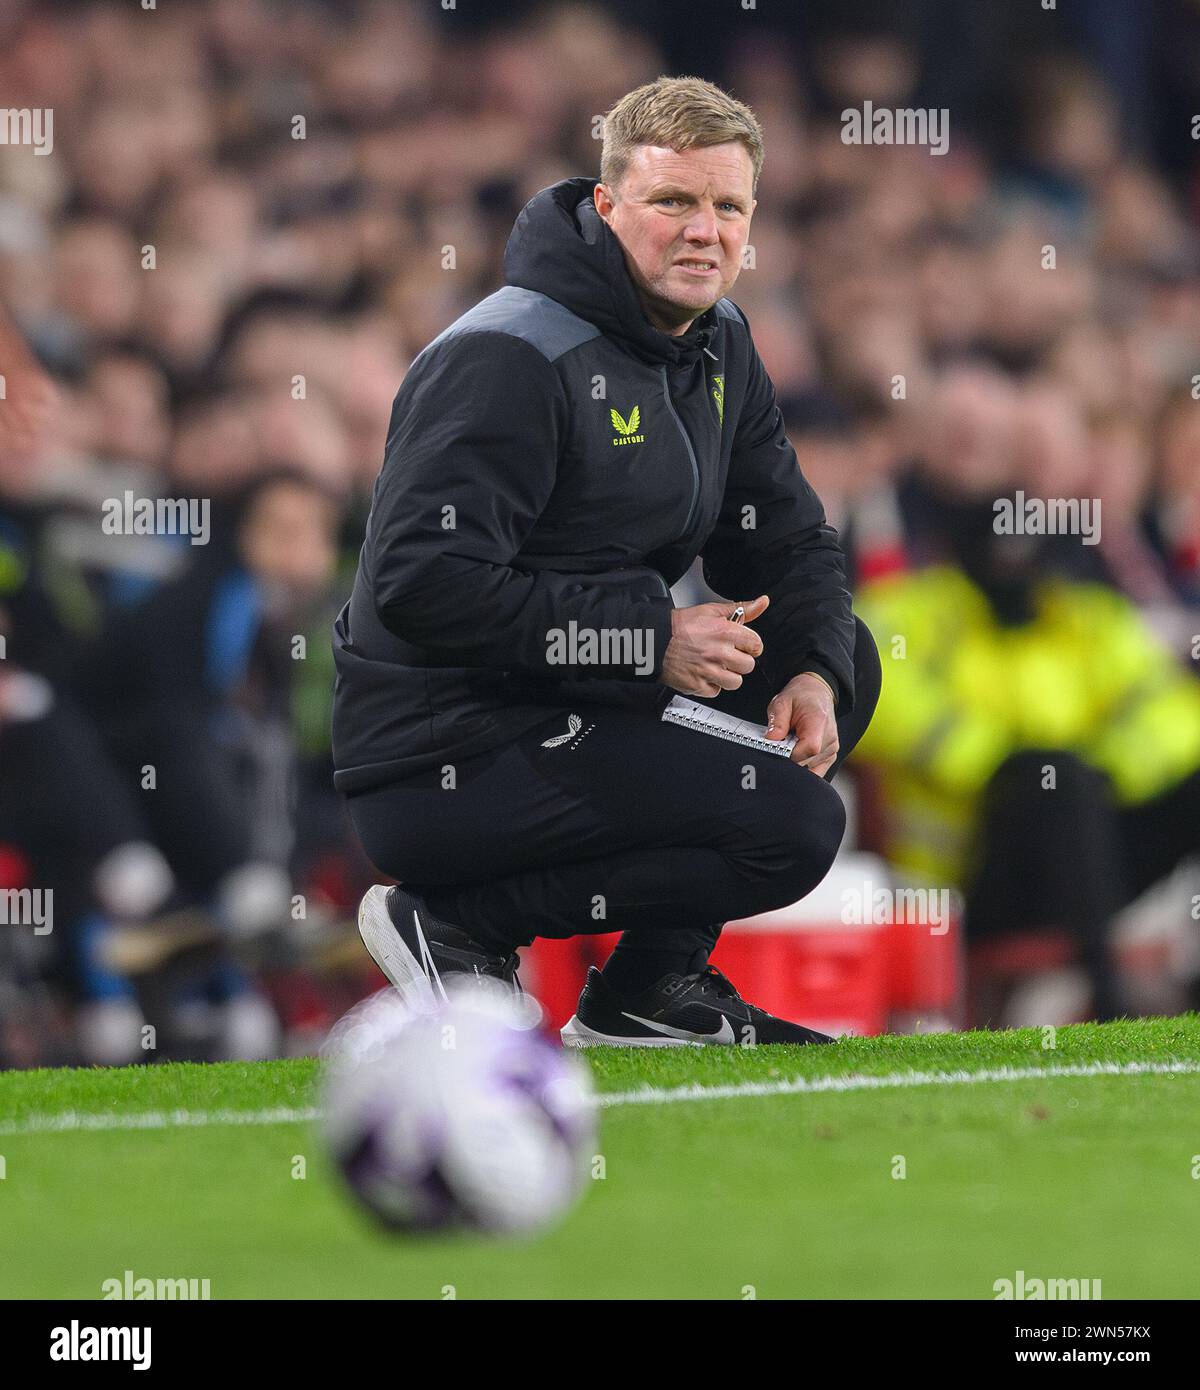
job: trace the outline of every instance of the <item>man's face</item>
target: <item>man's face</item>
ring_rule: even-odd
[[[744,146],[737,141],[679,152],[651,145],[639,146],[621,182],[614,188],[598,183],[594,196],[598,214],[607,222],[623,248],[628,268],[654,326],[672,335],[685,332],[691,322],[727,294],[738,277],[754,208],[752,159]]]
[[[328,499],[310,489],[281,480],[269,487],[254,501],[241,530],[240,549],[245,566],[261,580],[280,608],[290,612],[315,599],[332,577],[336,563],[336,509]]]

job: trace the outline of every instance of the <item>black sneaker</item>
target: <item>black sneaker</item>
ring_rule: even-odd
[[[434,917],[419,896],[403,888],[378,885],[368,890],[359,904],[358,930],[370,955],[410,1008],[427,1012],[447,997],[442,976],[459,975],[497,978],[516,993],[521,990],[516,975],[519,962],[516,952],[506,957],[491,954],[461,929]]]
[[[565,1046],[617,1045],[622,1046],[673,1046],[715,1044],[736,1045],[832,1043],[834,1038],[775,1017],[742,999],[731,982],[711,964],[695,974],[667,974],[651,989],[629,998],[617,996],[597,968],[591,967],[574,1016],[560,1032]]]

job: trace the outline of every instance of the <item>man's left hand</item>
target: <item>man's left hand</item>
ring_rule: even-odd
[[[774,740],[782,739],[790,733],[796,733],[797,741],[790,755],[791,761],[806,765],[819,776],[823,776],[835,761],[839,746],[832,691],[823,679],[812,673],[803,673],[789,682],[771,701],[768,707],[767,737]]]

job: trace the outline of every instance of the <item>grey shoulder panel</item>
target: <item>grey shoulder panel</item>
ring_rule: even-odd
[[[714,306],[716,313],[719,318],[724,318],[733,320],[740,323],[741,319],[738,311],[731,301],[726,298],[721,298]]]
[[[481,301],[437,336],[428,346],[433,347],[452,337],[471,332],[499,332],[520,338],[534,346],[551,363],[578,345],[601,335],[596,326],[577,316],[560,303],[540,293],[515,286],[505,286]]]

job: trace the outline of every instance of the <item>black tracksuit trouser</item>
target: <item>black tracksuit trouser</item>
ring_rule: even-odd
[[[880,662],[871,634],[859,620],[855,656],[856,708],[838,721],[840,752],[826,780],[784,758],[682,728],[640,710],[596,705],[548,707],[545,721],[513,744],[455,765],[452,787],[437,772],[355,795],[347,803],[364,850],[378,869],[423,896],[434,915],[461,927],[486,946],[506,951],[540,936],[562,938],[584,933],[624,932],[616,959],[633,967],[642,952],[651,984],[669,958],[681,969],[700,952],[706,960],[725,922],[788,905],[809,893],[827,875],[845,831],[845,806],[828,780],[867,728],[880,692]],[[765,724],[767,702],[780,688],[765,655],[738,691],[724,692],[708,704]],[[572,738],[544,745],[567,731],[572,713],[583,722]]]

